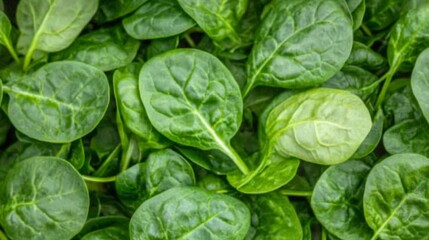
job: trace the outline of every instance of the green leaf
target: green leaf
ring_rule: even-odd
[[[19,63],[20,61],[15,51],[11,38],[11,34],[12,26],[6,14],[0,8],[0,45],[4,45],[15,60],[15,61]]]
[[[138,82],[138,75],[142,65],[135,63],[115,71],[113,75],[113,85],[118,110],[125,125],[130,131],[139,137],[139,141],[143,141],[147,148],[154,148],[159,149],[169,145],[171,143],[155,129],[150,122],[145,109],[139,95]]]
[[[403,70],[411,70],[419,54],[429,46],[429,3],[426,3],[417,8],[410,11],[399,19],[392,29],[391,35],[388,46],[388,51],[387,53],[389,65],[391,66],[391,72],[395,72],[400,68]]]
[[[215,149],[213,150],[204,151],[199,149],[192,148],[180,146],[181,147],[177,147],[178,151],[185,156],[188,160],[201,167],[205,169],[220,175],[226,174],[235,170],[238,170],[236,166],[230,159],[230,158],[220,151]]]
[[[114,226],[128,225],[129,221],[127,217],[115,215],[109,215],[111,216],[106,216],[91,218],[87,220],[83,228],[79,233],[79,234],[74,237],[73,240],[79,240],[84,236],[89,233],[97,230]]]
[[[86,219],[89,207],[89,198],[88,191],[84,182],[76,170],[66,161],[58,158],[48,157],[33,157],[15,165],[13,169],[7,175],[0,190],[2,200],[0,203],[0,222],[7,234],[14,239],[69,239],[80,231]]]
[[[182,33],[196,25],[196,24],[181,8],[177,1],[165,0],[149,0],[140,7],[139,9],[129,16],[123,19],[123,25],[127,33],[134,38],[143,40],[144,39],[153,39],[169,37]]]
[[[57,143],[66,142],[70,142],[82,137],[92,131],[101,120],[107,108],[109,101],[109,88],[106,76],[99,70],[91,66],[82,63],[69,61],[63,61],[46,64],[35,72],[28,75],[25,79],[3,86],[4,90],[9,96],[8,115],[12,123],[18,130],[35,139],[42,141]]]
[[[252,220],[251,229],[245,239],[272,240],[282,239],[287,240],[302,240],[303,236],[301,225],[296,212],[293,206],[290,202],[288,198],[276,192],[266,194],[250,196],[247,202],[252,214]]]
[[[363,200],[365,217],[368,224],[375,232],[371,239],[428,239],[427,230],[429,227],[429,201],[427,197],[429,193],[429,159],[417,154],[397,154],[385,159],[374,167],[368,176],[365,187],[365,191]]]
[[[406,1],[400,0],[366,0],[366,14],[364,22],[370,28],[374,30],[381,30],[387,27],[396,21],[400,16],[400,12],[403,6]]]
[[[6,114],[0,109],[0,146],[5,143],[8,134],[11,127],[11,124]],[[0,84],[1,86],[1,81]],[[1,104],[1,100],[0,102]],[[0,174],[1,177],[1,173]],[[0,91],[1,92],[1,89]],[[1,93],[0,94],[1,96]],[[0,171],[1,172],[1,169]]]
[[[296,94],[288,98],[276,106],[269,114],[265,126],[267,145],[273,147],[280,156],[292,156],[313,163],[329,165],[341,163],[349,159],[358,148],[365,138],[371,129],[372,121],[369,113],[366,107],[360,98],[353,94],[343,90],[330,89],[324,88],[317,88]]]
[[[422,111],[425,118],[429,123],[429,104],[427,100],[428,99],[429,81],[429,49],[427,49],[421,53],[418,58],[412,73],[411,82],[412,91]]]
[[[103,23],[111,21],[117,19],[126,15],[134,11],[135,10],[144,3],[148,1],[149,0],[129,0],[125,1],[121,0],[110,0],[106,1],[102,0],[100,2],[98,11],[95,16],[95,20],[99,23]]]
[[[256,86],[261,85],[288,88],[302,88],[319,85],[330,78],[341,69],[351,52],[353,39],[351,19],[337,0],[314,0],[310,1],[292,0],[288,1],[274,0],[270,4],[261,24],[247,64],[247,71],[248,79],[247,86],[244,91],[244,97]]]
[[[383,130],[385,118],[383,111],[380,108],[376,113],[373,120],[373,125],[370,131],[363,142],[362,143],[352,157],[354,159],[359,159],[365,157],[374,151],[378,145],[383,135]]]
[[[367,70],[378,70],[384,66],[385,64],[386,66],[386,60],[380,53],[376,52],[369,47],[359,42],[355,42],[354,41],[352,50],[350,55],[346,62],[346,65],[352,65],[363,68]]]
[[[54,61],[63,60],[71,60],[83,62],[98,68],[103,71],[109,71],[130,64],[135,57],[140,44],[140,42],[128,36],[121,27],[114,27],[110,28],[103,28],[78,37],[70,47],[60,52],[53,54],[51,59]]]
[[[373,232],[365,222],[363,206],[363,196],[365,187],[364,183],[373,165],[361,160],[352,160],[338,165],[332,166],[325,171],[319,179],[314,188],[311,200],[311,205],[315,215],[324,228],[341,239],[371,239]]]
[[[344,66],[339,72],[327,81],[322,85],[323,87],[339,89],[343,89],[355,94],[362,99],[366,100],[376,91],[378,87],[381,82],[376,75],[373,74],[362,68],[354,66]]]
[[[347,4],[352,15],[353,23],[353,30],[357,30],[361,26],[365,13],[366,7],[365,0],[346,0]]]
[[[392,91],[390,96],[386,100],[384,104],[383,108],[386,113],[386,118],[392,118],[395,125],[405,120],[410,119],[418,119],[423,118],[422,112],[420,109],[419,104],[413,94],[411,86],[409,79],[399,79],[392,82],[392,86],[396,83],[400,84],[404,83],[404,85],[399,87],[399,88]]]
[[[248,0],[219,0],[215,1],[195,0],[178,0],[179,4],[188,15],[192,17],[210,38],[214,40],[216,44],[222,48],[233,48],[241,46],[241,40],[237,29],[242,18],[247,8]]]
[[[127,225],[123,226],[113,226],[97,230],[87,234],[83,237],[82,236],[81,240],[124,240],[129,239],[129,231]]]
[[[152,40],[148,46],[147,49],[146,56],[147,54],[147,59],[154,57],[170,50],[176,49],[179,45],[179,39],[178,35],[173,37],[157,39]]]
[[[150,154],[146,162],[134,166],[121,173],[117,178],[115,185],[116,191],[119,198],[126,206],[133,210],[137,209],[145,200],[171,188],[179,186],[188,186],[195,185],[195,178],[193,170],[191,166],[182,156],[170,149],[165,149]]]
[[[231,158],[234,162],[244,173],[248,171],[247,167],[229,143],[237,131],[241,122],[242,102],[239,88],[232,75],[224,65],[216,58],[208,53],[193,49],[182,49],[170,51],[149,60],[143,67],[140,73],[139,80],[140,95],[150,120],[154,126],[160,133],[179,144],[195,147],[204,150],[218,149]]]
[[[250,214],[248,209],[244,203],[232,197],[224,195],[212,193],[203,189],[192,187],[180,187],[171,189],[156,196],[144,202],[137,210],[131,219],[130,226],[131,240],[168,239],[181,239],[185,240],[196,239],[243,240],[249,228],[250,222]]]
[[[26,54],[24,65],[25,70],[28,66],[35,51],[39,50],[47,52],[55,52],[66,48],[72,43],[96,12],[98,5],[98,1],[74,0],[76,1],[60,0],[53,1],[49,0],[23,0],[19,2],[16,14],[17,23],[20,31],[20,34],[17,45],[19,53]]]
[[[429,135],[429,126],[427,122],[423,120],[423,121],[409,119],[395,125],[387,130],[384,134],[383,139],[383,143],[385,148],[387,152],[391,154],[408,153],[415,153],[420,154],[425,156],[429,156],[429,147],[428,143]]]

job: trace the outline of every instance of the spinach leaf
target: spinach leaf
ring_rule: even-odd
[[[386,63],[386,60],[380,53],[376,52],[366,45],[362,43],[358,42],[354,42],[352,50],[350,55],[346,62],[346,65],[352,65],[363,68],[369,70],[378,70],[383,67]]]
[[[268,141],[267,145],[275,149],[282,156],[292,156],[310,162],[329,165],[343,162],[349,159],[358,148],[369,132],[372,125],[371,118],[367,109],[362,101],[356,96],[343,90],[339,90],[322,88],[318,88],[299,93],[288,98],[279,104],[270,112],[266,121],[265,131]]]
[[[130,226],[131,239],[213,239],[240,240],[244,238],[249,228],[250,222],[250,215],[249,210],[244,203],[232,197],[225,195],[217,194],[195,187],[180,187],[173,188],[154,197],[143,203],[136,211],[131,219]]]
[[[120,200],[128,207],[134,211],[146,200],[162,192],[174,187],[195,185],[195,176],[192,168],[186,160],[177,153],[170,149],[166,149],[157,152],[151,153],[146,162],[138,164],[121,173],[115,181],[115,186],[116,192]]]
[[[115,27],[111,28],[103,28],[89,33],[77,38],[70,47],[60,52],[53,54],[51,58],[53,61],[64,60],[71,60],[83,62],[98,68],[103,71],[108,71],[123,67],[132,62],[136,55],[140,44],[138,41],[126,35],[121,27]]]
[[[16,62],[20,62],[20,61],[14,48],[11,39],[11,34],[12,26],[6,14],[0,9],[0,45],[4,45],[7,49]]]
[[[42,141],[61,143],[62,142],[70,142],[84,136],[94,129],[100,121],[106,111],[109,100],[109,89],[106,77],[101,71],[91,66],[82,63],[69,61],[64,61],[47,64],[25,78],[17,82],[7,83],[3,86],[4,92],[9,94],[8,115],[12,123],[18,130],[35,139]]]
[[[332,166],[325,171],[319,179],[315,186],[311,200],[311,206],[317,218],[328,231],[341,239],[371,239],[373,232],[365,222],[363,206],[363,196],[365,188],[365,181],[372,167],[371,161],[352,160],[338,165]]]
[[[129,16],[123,19],[123,25],[127,33],[134,38],[139,39],[153,39],[169,37],[179,34],[193,27],[196,23],[181,9],[179,4],[175,1],[167,0],[149,0],[142,5],[139,9]]]
[[[125,1],[121,0],[111,0],[107,1],[100,1],[99,6],[99,8],[94,18],[97,22],[102,23],[111,21],[117,19],[126,15],[134,11],[135,10],[144,3],[148,1],[149,0],[129,0]]]
[[[207,2],[203,0],[178,0],[179,4],[188,15],[191,16],[210,38],[214,40],[216,44],[222,48],[235,48],[241,45],[241,39],[237,31],[240,21],[244,14],[247,8],[248,0],[220,0]]]
[[[113,85],[118,111],[124,124],[131,132],[139,137],[139,141],[144,143],[145,147],[159,149],[169,145],[169,141],[154,128],[149,120],[145,109],[140,99],[138,84],[138,75],[142,65],[143,64],[134,63],[122,68],[116,70],[113,75]]]
[[[427,103],[427,90],[429,87],[429,49],[424,50],[418,58],[413,71],[411,81],[411,85],[413,94],[417,100],[418,103],[422,111],[425,118],[429,123],[429,103]]]
[[[179,38],[178,36],[174,36],[174,37],[155,39],[151,41],[147,48],[147,59],[149,59],[157,55],[159,55],[170,50],[176,49],[178,47],[179,43]]]
[[[121,227],[119,226],[112,226],[110,227],[109,227],[94,231],[85,235],[81,240],[120,240],[129,239],[129,231],[126,225]]]
[[[34,157],[17,164],[8,173],[0,189],[2,201],[0,203],[0,221],[5,230],[10,237],[16,239],[69,239],[80,231],[86,219],[89,205],[89,200],[88,191],[83,180],[70,164],[64,160],[58,158],[48,157]]]
[[[75,0],[77,1],[59,0],[54,1],[46,0],[21,0],[19,3],[16,13],[16,17],[20,32],[17,46],[19,52],[26,55],[24,63],[24,69],[27,69],[36,50],[48,52],[55,52],[66,48],[72,43],[96,12],[98,5],[98,1]]]
[[[251,211],[252,217],[252,224],[249,232],[245,239],[273,240],[274,239],[301,240],[303,236],[300,222],[293,206],[289,201],[287,197],[283,196],[277,192],[272,193],[252,196],[246,201]]]
[[[383,143],[386,151],[393,155],[393,154],[406,153],[417,153],[425,156],[429,156],[429,147],[427,143],[429,134],[429,124],[425,121],[409,119],[395,125],[387,130],[384,134],[383,139]]]
[[[366,0],[366,15],[364,21],[366,25],[372,29],[377,30],[381,30],[387,27],[391,24],[395,22],[400,16],[401,8],[405,2],[401,0]]]
[[[374,234],[371,239],[390,239],[394,238],[407,239],[426,239],[427,235],[426,230],[429,226],[429,218],[427,214],[429,207],[429,202],[426,197],[428,194],[428,183],[429,159],[417,154],[398,154],[386,158],[372,169],[367,178],[363,201],[365,218],[369,226],[374,230]]]
[[[140,95],[151,122],[159,132],[175,142],[185,145],[199,148],[203,150],[218,149],[230,157],[243,173],[248,173],[248,168],[228,142],[237,131],[241,121],[242,103],[239,87],[226,67],[214,56],[199,50],[182,49],[180,50],[173,50],[149,60],[143,67],[140,73],[139,80]]]
[[[346,0],[347,4],[352,15],[353,25],[353,30],[357,30],[361,25],[365,14],[366,6],[365,1],[367,0]]]
[[[338,1],[328,0],[316,0],[306,1],[294,0],[288,1],[274,0],[270,4],[259,29],[247,65],[248,83],[242,94],[246,96],[255,86],[262,85],[289,88],[302,88],[316,86],[324,82],[334,75],[345,63],[352,49],[353,37],[351,20]]]

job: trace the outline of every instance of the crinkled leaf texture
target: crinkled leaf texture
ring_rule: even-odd
[[[42,141],[57,143],[70,142],[80,138],[92,131],[98,124],[106,112],[109,101],[109,86],[105,74],[98,69],[89,65],[83,63],[70,61],[48,63],[33,73],[27,75],[18,81],[11,82],[3,86],[4,90],[9,96],[8,115],[12,123],[18,130],[35,139]]]
[[[242,202],[232,197],[226,195],[213,193],[209,191],[194,187],[177,187],[164,192],[144,202],[137,210],[131,218],[130,226],[131,240],[171,239],[181,239],[185,240],[202,239],[225,240],[243,240],[247,233],[250,225],[250,212],[246,205]]]
[[[268,142],[267,144],[273,146],[280,155],[285,156],[292,156],[313,163],[329,165],[341,163],[349,159],[362,143],[372,127],[372,121],[368,110],[360,98],[348,91],[323,88],[316,88],[299,93],[288,98],[275,107],[270,113],[266,121],[266,125],[265,129]]]
[[[423,239],[429,239],[427,232],[429,228],[429,200],[427,197],[429,194],[429,159],[417,154],[396,154],[385,159],[374,167],[368,176],[363,199],[364,205],[364,212],[366,220],[369,225],[375,232],[372,239]]]
[[[87,188],[83,180],[77,171],[73,168],[71,164],[62,159],[53,157],[33,157],[17,164],[9,171],[0,189],[0,221],[7,234],[13,239],[45,239],[49,240],[60,239],[70,239],[78,233],[82,228],[86,220],[89,208],[89,197]]]

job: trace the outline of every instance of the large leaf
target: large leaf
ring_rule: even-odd
[[[324,172],[314,187],[311,203],[314,213],[322,225],[331,233],[342,239],[371,239],[373,232],[365,222],[363,206],[363,197],[366,178],[371,169],[372,165],[364,161],[352,160],[338,165],[332,166]]]
[[[100,0],[99,8],[97,13],[95,16],[95,20],[100,23],[102,23],[114,20],[126,15],[134,11],[135,10],[144,3],[148,1],[148,0],[108,0],[109,1],[102,0],[101,2]]]
[[[6,14],[0,9],[0,45],[4,45],[8,50],[10,54],[14,57],[17,62],[19,62],[19,60],[16,54],[13,44],[11,40],[11,34],[12,26]]]
[[[83,226],[87,217],[89,206],[89,198],[88,191],[84,182],[76,170],[66,161],[58,158],[48,157],[34,157],[17,164],[7,175],[0,189],[1,198],[0,205],[0,221],[7,234],[13,239],[69,239],[78,233]]]
[[[180,187],[171,189],[156,196],[148,200],[141,205],[134,214],[130,223],[131,240],[172,239],[181,239],[185,240],[198,239],[241,240],[246,236],[250,223],[250,214],[248,209],[244,203],[232,197],[220,194],[216,194],[200,188],[190,187]]]
[[[299,93],[288,98],[276,106],[269,114],[265,126],[267,145],[274,147],[281,156],[292,156],[310,162],[328,165],[341,163],[349,159],[362,143],[372,127],[372,121],[368,110],[360,98],[353,94],[343,90],[330,89],[324,88],[318,88]]]
[[[127,33],[131,36],[137,39],[153,39],[169,37],[182,33],[196,25],[196,24],[181,8],[177,1],[167,0],[150,0],[145,3],[135,12],[123,20],[123,25]]]
[[[109,88],[107,79],[103,72],[91,66],[82,63],[69,61],[46,64],[35,72],[18,81],[3,86],[4,90],[10,97],[8,107],[8,115],[12,123],[18,130],[31,137],[40,141],[55,142],[70,142],[82,137],[87,134],[95,128],[101,120],[107,108],[109,101]]]
[[[398,154],[387,158],[373,168],[368,176],[365,187],[364,200],[364,211],[366,220],[369,225],[375,232],[371,239],[428,239],[427,230],[429,227],[429,201],[427,197],[429,194],[429,159],[417,154]]]
[[[153,58],[143,65],[139,78],[139,85],[140,95],[150,120],[156,129],[163,135],[180,144],[199,148],[205,150],[218,149],[232,159],[243,172],[247,172],[247,167],[229,143],[230,139],[235,135],[241,122],[242,102],[239,88],[232,75],[224,65],[216,58],[208,53],[199,50],[181,49],[171,51]]]
[[[21,33],[18,40],[18,51],[23,54],[27,54],[25,64],[28,65],[34,52],[40,50],[47,52],[53,52],[62,50],[69,46],[75,39],[90,20],[97,10],[98,4],[98,0],[85,1],[87,0],[76,0],[72,1],[64,0],[23,0],[19,2],[16,14],[17,22]]]
[[[138,41],[128,36],[121,27],[113,27],[111,28],[103,28],[78,37],[70,47],[52,56],[52,60],[56,61],[61,60],[73,60],[83,62],[96,67],[104,71],[109,71],[130,64],[135,57],[140,44]]]
[[[289,88],[301,88],[318,85],[327,80],[340,70],[350,54],[353,42],[352,25],[350,18],[343,8],[342,4],[335,0],[313,0],[309,1],[293,0],[288,1],[274,0],[268,8],[260,27],[251,53],[247,65],[248,82],[244,93],[245,97],[254,86],[262,85]]]
[[[183,10],[192,17],[211,39],[213,39],[220,47],[229,48],[239,47],[241,45],[241,41],[238,30],[239,23],[247,8],[248,0],[218,0],[214,1],[196,0],[178,0],[179,3]]]

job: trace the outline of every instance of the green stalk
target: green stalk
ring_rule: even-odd
[[[293,190],[287,189],[284,189],[280,190],[280,192],[281,194],[286,196],[301,197],[311,197],[312,195],[312,191],[307,191]]]
[[[395,58],[393,62],[392,66],[388,72],[384,75],[382,76],[381,81],[384,77],[386,79],[383,86],[381,91],[376,102],[375,109],[377,109],[380,107],[384,100],[387,92],[388,90],[394,74],[395,74],[398,69],[400,65],[400,62],[398,58]]]
[[[81,175],[82,178],[86,181],[90,182],[105,183],[112,182],[116,181],[116,176],[106,177],[96,177],[85,175]]]
[[[7,236],[3,233],[4,232],[0,230],[0,240],[8,240]]]
[[[15,62],[19,64],[20,62],[20,60],[14,48],[13,48],[12,44],[8,38],[7,41],[6,40],[5,45],[7,49],[15,61]]]

